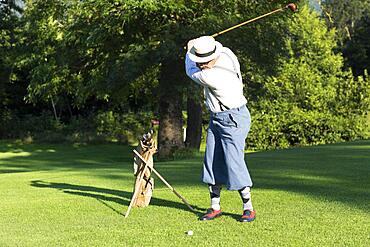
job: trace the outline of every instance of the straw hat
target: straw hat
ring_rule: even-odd
[[[194,42],[190,45],[188,55],[189,53],[189,58],[193,61],[197,63],[203,63],[208,62],[220,55],[222,48],[223,47],[221,43],[217,42],[212,36],[202,36],[192,41]]]

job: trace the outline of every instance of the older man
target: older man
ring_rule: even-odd
[[[250,190],[252,185],[252,181],[244,159],[245,140],[249,131],[251,122],[250,113],[246,106],[247,101],[243,94],[243,86],[238,59],[229,48],[224,47],[211,36],[203,36],[188,42],[188,49],[185,60],[186,74],[193,80],[204,87],[205,103],[210,112],[210,118],[209,127],[207,131],[206,148],[203,167],[202,178],[203,182],[209,185],[211,205],[206,214],[199,219],[202,220],[211,220],[217,217],[221,216],[220,195],[222,185],[226,185],[227,190],[237,190],[242,198],[243,206],[243,213],[241,217],[241,222],[249,222],[254,220],[256,216],[255,211],[252,206]]]

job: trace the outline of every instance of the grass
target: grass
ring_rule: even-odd
[[[157,178],[151,205],[145,208],[133,208],[128,219],[123,216],[131,199],[133,184],[131,147],[118,145],[93,145],[89,146],[67,145],[22,145],[2,141],[0,145],[0,246],[179,246],[370,246],[370,141],[363,141],[247,154],[248,165],[254,180],[253,203],[257,211],[256,222],[243,224],[237,221],[241,210],[241,202],[238,193],[224,190],[221,199],[224,216],[211,222],[198,222],[198,218],[209,205],[207,187],[199,181],[202,157],[168,162],[156,162],[155,166],[171,185],[197,209],[197,213],[191,213],[172,192]],[[194,230],[194,236],[186,236],[186,230]]]

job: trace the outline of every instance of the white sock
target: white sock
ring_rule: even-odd
[[[249,210],[253,211],[253,208],[251,198],[250,187],[244,187],[243,189],[239,190],[239,193],[241,197],[243,204],[243,210]]]
[[[220,210],[220,200],[221,186],[217,185],[209,185],[210,196],[211,200],[211,208],[214,210]]]

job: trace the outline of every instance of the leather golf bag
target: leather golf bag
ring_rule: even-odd
[[[151,176],[151,170],[148,168],[144,170],[144,163],[139,159],[141,158],[134,156],[134,175],[136,176],[134,188],[135,193],[135,188],[139,190],[138,195],[132,206],[141,207],[145,207],[149,205],[152,195],[154,187],[154,180]],[[143,135],[138,146],[137,146],[136,150],[144,159],[149,167],[153,167],[154,163],[153,162],[153,154],[157,152],[157,148],[154,139],[154,131],[150,130],[149,132]],[[140,183],[140,177],[143,172],[145,172],[143,178]]]

